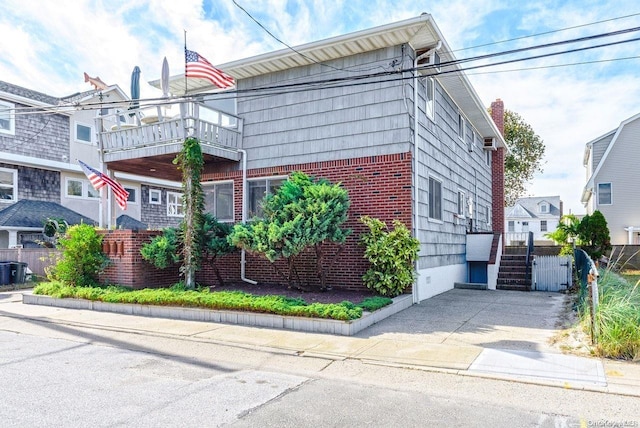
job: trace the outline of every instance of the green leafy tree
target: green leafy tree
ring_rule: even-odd
[[[375,290],[379,295],[394,297],[402,293],[415,280],[415,270],[414,265],[419,249],[419,242],[416,238],[412,237],[410,232],[404,224],[397,220],[393,221],[393,229],[389,230],[386,224],[378,219],[365,216],[359,220],[369,227],[369,232],[361,235],[361,243],[366,246],[364,257],[370,262],[370,267],[362,278],[367,288]]]
[[[203,223],[201,229],[196,233],[200,238],[202,246],[200,254],[202,261],[207,261],[212,267],[220,286],[224,286],[224,282],[221,274],[216,264],[217,259],[236,250],[237,249],[229,244],[227,237],[231,231],[231,226],[217,221],[211,214],[205,213],[203,216]],[[155,236],[151,242],[143,245],[141,249],[141,254],[143,258],[158,268],[164,269],[181,262],[182,246],[183,246],[181,230],[183,226],[179,229],[175,228],[165,228],[162,235]]]
[[[103,237],[97,233],[94,227],[86,224],[78,224],[68,228],[64,236],[59,237],[57,246],[62,250],[62,258],[47,272],[49,279],[60,281],[68,285],[81,287],[98,285],[98,275],[108,263],[108,259],[102,251],[102,241]]]
[[[545,153],[544,141],[536,134],[531,126],[518,114],[509,110],[505,110],[504,123],[505,140],[509,148],[509,152],[505,158],[505,206],[513,206],[518,198],[525,194],[527,185],[533,178],[535,173],[543,171],[541,163]]]
[[[232,226],[228,224],[218,222],[217,219],[210,214],[204,214],[204,220],[201,234],[203,241],[203,259],[207,260],[213,269],[220,286],[225,284],[216,262],[218,258],[233,252],[237,249],[229,243],[227,238],[232,230]]]
[[[289,286],[294,286],[295,279],[301,289],[300,279],[295,267],[296,260],[306,248],[313,248],[316,258],[316,273],[322,290],[327,289],[327,273],[342,251],[344,242],[351,231],[341,227],[347,219],[347,212],[350,204],[347,191],[338,184],[333,184],[323,179],[316,180],[301,172],[294,172],[275,194],[270,195],[265,198],[262,205],[264,217],[248,224],[236,224],[229,238],[229,242],[233,245],[263,257],[272,262],[281,259],[287,260],[287,271],[283,274]],[[338,251],[330,258],[326,246],[338,244]]]
[[[573,255],[573,243],[579,246],[578,234],[578,230],[580,223],[578,217],[572,214],[562,216],[558,225],[555,231],[545,234],[545,237],[553,240],[557,244],[563,245],[559,255]]]
[[[610,234],[605,217],[600,211],[596,210],[593,214],[584,216],[578,227],[578,236],[581,242],[581,248],[585,250],[593,260],[598,260],[606,253],[611,250]]]
[[[204,194],[200,182],[204,161],[199,141],[194,138],[186,138],[182,150],[174,161],[182,172],[184,219],[181,225],[182,245],[182,259],[183,263],[180,270],[185,279],[185,286],[190,289],[195,288],[195,273],[199,266],[201,258],[202,246],[201,237],[198,232],[202,229],[204,205]]]

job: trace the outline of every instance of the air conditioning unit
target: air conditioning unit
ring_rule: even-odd
[[[434,51],[430,53],[428,57],[428,62],[422,65],[434,66],[433,67],[433,68],[436,72],[440,72],[441,71],[440,62],[440,57],[437,51],[433,50]]]
[[[485,139],[484,137],[484,142],[483,146],[484,150],[491,151],[495,151],[496,149],[496,139],[493,137],[486,137]]]

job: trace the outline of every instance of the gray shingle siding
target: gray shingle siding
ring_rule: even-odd
[[[313,90],[308,88],[299,92],[289,90],[285,93],[267,96],[243,97],[238,99],[238,115],[244,118],[243,148],[247,150],[250,169],[277,165],[352,158],[360,156],[409,152],[411,139],[410,121],[400,81]],[[347,77],[352,73],[341,71],[327,71],[326,67],[312,65],[239,81],[240,89],[248,89],[266,85],[330,79],[336,77]],[[349,66],[356,70],[388,70],[391,62],[402,55],[400,46],[357,55],[328,63],[337,68]]]
[[[171,189],[169,190],[154,186],[141,185],[141,221],[146,224],[147,224],[149,229],[161,229],[167,227],[177,227],[182,220],[182,218],[176,217],[167,217],[167,191],[180,192],[179,190]],[[161,204],[149,204],[149,189],[161,190]]]
[[[0,167],[17,170],[18,182],[18,200],[29,199],[39,201],[60,202],[60,173],[56,171],[51,171],[47,170],[14,165],[10,164],[0,163]]]

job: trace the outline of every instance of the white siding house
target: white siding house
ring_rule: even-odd
[[[563,214],[562,202],[559,196],[547,196],[543,197],[529,197],[519,198],[513,206],[505,208],[505,245],[514,245],[521,242],[526,241],[526,236],[529,232],[533,233],[534,244],[552,244],[552,241],[545,237],[547,233],[552,232],[556,229]]]

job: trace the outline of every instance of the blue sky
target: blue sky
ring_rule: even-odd
[[[188,48],[199,52],[215,65],[283,48],[252,21],[230,0],[140,0],[136,1],[50,0],[3,0],[0,28],[3,39],[0,49],[0,79],[55,96],[63,96],[92,88],[83,79],[83,72],[128,91],[131,72],[136,65],[142,69],[142,82],[159,79],[163,57],[167,56],[172,74],[183,73],[184,29],[187,33]],[[584,213],[580,197],[586,174],[581,162],[585,143],[617,127],[621,121],[640,112],[640,41],[467,72],[482,101],[487,105],[500,97],[507,108],[520,114],[544,140],[547,150],[542,172],[530,184],[528,193],[535,196],[560,195],[567,212]],[[640,4],[635,0],[580,0],[515,2],[511,0],[436,0],[427,2],[379,0],[262,0],[236,0],[280,39],[293,46],[416,16],[423,12],[431,14],[458,58],[463,58],[640,26]],[[627,35],[555,48],[556,51],[638,37],[639,31]],[[141,90],[143,98],[159,96],[159,91],[143,83]],[[594,63],[568,66],[561,65],[588,61]],[[538,35],[502,43],[497,42],[532,35]],[[563,31],[544,33],[570,27],[579,27]]]

